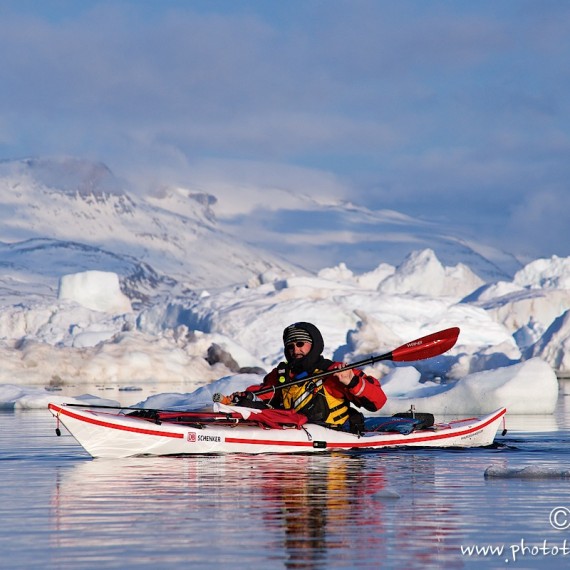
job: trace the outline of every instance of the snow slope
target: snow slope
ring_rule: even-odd
[[[222,230],[217,223],[211,208],[216,199],[212,196],[174,188],[164,188],[161,194],[146,200],[126,190],[126,186],[103,165],[67,158],[63,159],[32,159],[0,163],[0,241],[9,244],[35,239],[50,239],[56,248],[52,253],[53,270],[58,270],[60,263],[66,263],[68,244],[99,250],[121,257],[135,258],[158,274],[195,287],[216,287],[242,281],[266,270],[303,271],[274,255],[239,241]],[[60,260],[55,259],[54,251],[61,251]],[[95,260],[91,269],[102,269]]]

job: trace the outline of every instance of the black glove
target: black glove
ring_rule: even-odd
[[[234,392],[231,396],[231,400],[233,404],[238,405],[247,405],[247,402],[251,403],[255,400],[252,392],[246,391],[240,392]]]
[[[265,403],[256,396],[253,392],[249,391],[245,391],[243,392],[237,392],[231,395],[233,405],[234,404],[240,406],[258,409],[264,409],[268,407]]]

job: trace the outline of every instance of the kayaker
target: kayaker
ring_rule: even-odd
[[[380,409],[385,403],[387,398],[378,380],[356,368],[336,373],[314,381],[310,381],[279,389],[281,384],[303,376],[309,377],[320,372],[342,368],[344,364],[340,362],[334,362],[323,357],[324,343],[323,338],[319,330],[314,324],[306,322],[297,322],[284,329],[283,337],[285,360],[265,376],[261,384],[248,387],[246,391],[234,393],[230,398],[235,402],[242,405],[258,405],[262,403],[273,408],[292,409],[307,416],[311,423],[317,423],[353,432],[363,431],[363,414],[350,405],[353,404],[372,412]],[[257,395],[256,392],[275,386],[275,391]]]

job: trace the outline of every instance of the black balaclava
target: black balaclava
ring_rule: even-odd
[[[286,328],[283,333],[283,341],[285,348],[284,352],[291,371],[296,375],[302,372],[306,372],[310,374],[317,368],[319,363],[323,360],[322,353],[324,349],[324,342],[321,334],[317,327],[311,323],[305,322],[297,322]],[[287,340],[298,336],[297,332],[304,336],[302,333],[308,333],[312,341],[312,347],[308,354],[302,358],[298,359],[294,359],[290,353],[286,349]]]

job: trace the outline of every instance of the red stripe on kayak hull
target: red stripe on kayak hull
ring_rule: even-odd
[[[83,415],[76,414],[69,410],[55,405],[49,404],[49,408],[61,414],[68,416],[77,420],[96,425],[117,430],[138,433],[148,435],[152,435],[180,439],[184,439],[184,434],[168,432],[159,430],[138,428],[129,426],[119,425],[101,420],[96,418],[90,418]]]

